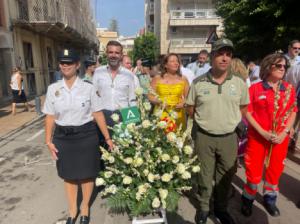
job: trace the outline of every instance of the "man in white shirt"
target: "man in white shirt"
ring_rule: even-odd
[[[205,50],[201,50],[196,61],[187,65],[187,68],[191,70],[194,74],[195,76],[196,77],[200,76],[206,73],[211,67],[207,61],[208,59],[209,54],[207,50],[203,49]]]
[[[128,55],[124,55],[122,59],[122,66],[129,70],[129,72],[130,70],[132,74],[134,79],[134,86],[136,90],[139,86],[140,87],[139,79],[138,78],[135,73],[133,73],[132,63],[131,59]]]
[[[253,61],[250,61],[248,62],[249,76],[251,84],[253,84],[262,80],[260,78],[259,76],[260,70],[260,66],[256,65]]]
[[[300,55],[299,57],[300,49],[300,41],[298,40],[293,40],[289,43],[288,47],[288,51],[286,55],[285,53],[285,57],[289,60],[290,65],[293,66],[299,64],[300,64]]]
[[[104,113],[107,125],[112,127],[114,123],[111,116],[114,112],[119,114],[119,109],[120,109],[136,105],[136,100],[134,84],[134,80],[133,76],[129,70],[121,66],[121,62],[123,55],[123,47],[119,42],[115,41],[109,41],[106,47],[106,52],[107,56],[108,64],[103,66],[98,67],[95,72],[93,78],[93,83],[100,97],[103,107],[103,113]]]

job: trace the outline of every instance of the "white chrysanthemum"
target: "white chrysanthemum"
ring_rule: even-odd
[[[165,129],[167,126],[167,122],[165,121],[162,121],[158,122],[157,126],[162,129]]]
[[[166,162],[170,160],[170,156],[167,154],[162,154],[161,158],[163,162]]]
[[[127,165],[128,163],[128,165],[133,163],[133,159],[130,157],[128,157],[124,159],[124,161]]]
[[[143,92],[143,88],[139,87],[135,89],[135,93],[137,96],[141,96],[142,95],[144,91]]]
[[[129,123],[127,126],[128,131],[133,132],[134,132],[135,128],[135,123]]]
[[[115,158],[113,156],[109,156],[108,159],[109,163],[111,164],[115,162]]]
[[[140,167],[143,163],[144,162],[142,158],[138,157],[139,158],[134,159],[133,163],[134,165],[134,167]]]
[[[168,190],[160,188],[159,191],[160,198],[163,200],[167,198],[168,194]]]
[[[148,102],[144,102],[143,105],[146,111],[150,111],[151,109],[151,104]]]
[[[109,178],[114,174],[110,171],[106,171],[105,173],[104,171],[104,177],[108,179]]]
[[[184,164],[181,163],[177,164],[177,165],[176,169],[179,174],[183,174],[186,170],[186,168]]]
[[[138,191],[136,194],[136,200],[139,201],[140,201],[142,196]]]
[[[191,146],[188,145],[184,147],[183,150],[185,154],[190,155],[193,153],[193,150]]]
[[[148,181],[152,183],[154,182],[155,176],[151,173],[149,173],[147,177]]]
[[[123,179],[123,184],[128,185],[132,183],[132,178],[128,176],[125,176]]]
[[[161,180],[164,182],[168,182],[172,179],[172,175],[168,173],[166,173],[162,175]]]
[[[176,141],[177,147],[181,149],[183,146],[183,139],[180,137],[178,137]]]
[[[95,185],[98,186],[104,186],[106,183],[104,179],[102,178],[96,178]]]
[[[108,161],[108,160],[110,156],[110,154],[106,151],[105,150],[102,154],[102,158],[104,161]]]
[[[148,120],[144,120],[142,123],[142,127],[145,128],[147,128],[151,126],[151,122]]]
[[[161,204],[159,198],[157,197],[156,196],[152,202],[152,206],[153,208],[157,208],[161,206],[159,205]]]
[[[118,114],[114,113],[111,115],[111,117],[114,122],[118,122],[120,118]]]
[[[159,154],[162,154],[162,150],[161,147],[157,147],[156,150]]]
[[[173,156],[172,161],[175,165],[176,164],[178,163],[180,159],[179,156],[175,156],[177,155]]]
[[[182,178],[185,179],[190,179],[191,177],[191,173],[187,171],[186,171],[182,174]]]
[[[171,142],[175,142],[177,138],[176,134],[173,132],[169,132],[167,135],[167,139]]]
[[[109,186],[107,190],[108,193],[115,194],[117,192],[117,188],[116,185],[112,184],[114,185]]]
[[[195,173],[200,172],[200,166],[196,165],[198,166],[193,166],[192,168],[192,172]]]
[[[143,185],[139,185],[138,188],[138,193],[142,195],[146,193],[147,191],[147,187],[144,183]]]
[[[143,174],[146,176],[148,176],[149,172],[148,168],[147,170],[146,168],[144,171],[143,169]]]

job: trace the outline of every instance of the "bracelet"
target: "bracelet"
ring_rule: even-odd
[[[45,145],[49,146],[49,145],[53,143],[51,142],[46,142]]]
[[[110,138],[105,138],[105,140],[106,142],[112,139]]]

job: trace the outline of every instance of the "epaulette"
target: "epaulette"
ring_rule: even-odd
[[[94,84],[90,81],[88,80],[82,80],[85,82],[90,84]]]

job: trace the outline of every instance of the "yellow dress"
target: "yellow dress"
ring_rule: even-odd
[[[184,80],[174,84],[170,84],[162,83],[158,82],[156,88],[156,92],[160,98],[160,99],[166,107],[164,112],[162,115],[162,119],[168,116],[169,111],[173,111],[177,112],[176,126],[178,127],[182,124],[182,129],[180,130],[185,130],[186,124],[186,120],[184,108],[178,109],[175,108],[177,104],[178,104],[184,101],[184,96],[185,84]]]

